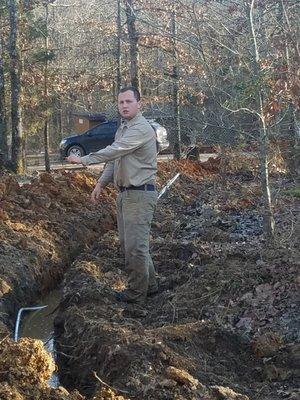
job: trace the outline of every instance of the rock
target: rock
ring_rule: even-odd
[[[51,184],[55,185],[55,182],[53,178],[50,173],[46,172],[44,172],[40,174],[40,181],[44,183]]]
[[[6,185],[2,182],[0,182],[0,198],[1,200],[4,196],[6,192]]]
[[[237,328],[241,328],[246,330],[249,331],[251,330],[253,321],[252,322],[252,318],[248,317],[242,317],[244,318],[240,318],[240,319],[236,325]]]
[[[217,386],[212,386],[211,388],[212,392],[211,394],[215,397],[211,400],[250,400],[248,396],[240,394],[235,392],[231,389],[227,387]]]
[[[176,368],[172,366],[171,366],[167,368],[166,373],[166,374],[168,378],[177,382],[183,384],[187,385],[193,388],[197,387],[199,383],[197,379],[193,378],[194,377],[187,372],[187,371]]]
[[[97,391],[92,398],[92,400],[129,400],[126,396],[126,398],[121,395],[118,395],[112,388],[104,387],[103,387],[98,390]],[[73,393],[71,398],[70,396],[70,400],[83,400],[86,398],[84,397],[77,397],[78,396],[80,396],[78,392],[76,397],[75,397]],[[67,399],[68,400],[69,400],[69,398]]]
[[[273,291],[272,286],[269,284],[260,284],[262,285],[258,285],[255,289],[258,298],[263,301],[269,297],[270,297]]]
[[[274,355],[279,349],[282,345],[283,344],[283,340],[281,336],[280,337],[277,333],[271,332],[269,332],[256,338],[252,341],[252,347],[254,354],[258,357],[269,357]]]
[[[300,400],[300,390],[296,391],[295,391],[290,394],[289,400]]]
[[[9,217],[7,213],[2,209],[0,209],[0,221],[3,220],[1,221],[5,221],[9,220]]]
[[[171,388],[177,385],[177,382],[175,380],[171,379],[163,379],[163,380],[159,382],[159,385],[163,387],[170,388]]]
[[[70,393],[64,388],[65,387],[60,386],[55,390],[55,392],[60,394],[61,395],[66,397],[69,396]]]
[[[271,381],[284,381],[290,378],[292,374],[292,371],[290,371],[284,368],[278,367],[273,364],[270,364],[265,366],[264,371],[267,379]]]
[[[34,200],[37,205],[44,208],[50,208],[51,204],[51,199],[47,194],[43,194],[38,197],[37,196]]]
[[[1,278],[0,279],[0,295],[1,297],[6,294],[10,292],[12,289],[9,283],[5,280]]]
[[[253,300],[253,294],[252,292],[248,292],[246,293],[241,297],[241,301],[243,301],[247,304],[251,304]]]

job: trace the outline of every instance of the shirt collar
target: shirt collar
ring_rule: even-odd
[[[129,120],[123,119],[122,120],[122,126],[125,127],[129,128],[130,127],[142,116],[142,113],[140,112],[139,111],[136,115],[136,116]]]

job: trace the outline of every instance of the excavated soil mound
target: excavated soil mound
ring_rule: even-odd
[[[51,376],[55,369],[55,365],[52,358],[44,349],[43,343],[40,341],[34,340],[27,338],[23,338],[16,342],[12,342],[7,340],[2,343],[0,347],[1,357],[1,366],[2,368],[1,379],[8,382],[18,381],[21,376],[23,385],[34,385],[40,383],[45,383]]]
[[[5,337],[0,343],[0,400],[25,400],[30,399],[39,400],[79,400],[84,398],[77,392],[70,394],[63,388],[55,389],[50,388],[47,382],[55,369],[55,365],[52,357],[45,351],[43,343],[41,341],[23,338],[16,343]]]
[[[29,183],[20,186],[14,176],[6,174],[0,175],[0,300],[0,317],[6,324],[10,324],[16,313],[17,308],[29,303],[58,282],[61,278],[66,267],[70,261],[85,245],[89,244],[98,238],[100,233],[113,228],[115,223],[114,199],[115,195],[113,190],[108,189],[105,193],[101,205],[94,207],[89,200],[89,195],[95,183],[95,178],[90,174],[83,174],[77,173],[71,174],[62,172],[54,174],[43,173]]]

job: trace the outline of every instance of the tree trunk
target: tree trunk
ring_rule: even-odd
[[[287,149],[285,146],[282,150],[282,154],[291,175],[296,181],[298,184],[300,177],[300,136],[299,111],[295,103],[291,100],[288,105],[289,116],[289,129],[290,137],[288,138]],[[289,87],[298,73],[298,62],[291,62],[293,59],[293,55],[290,50],[290,42],[288,36],[290,32],[290,26],[291,26],[286,9],[286,6],[283,0],[281,0],[278,5],[277,19],[285,36],[285,55],[288,73],[287,80]],[[289,91],[292,88],[288,87]]]
[[[22,71],[19,41],[19,19],[18,4],[16,0],[9,0],[8,2],[10,25],[9,47],[10,61],[11,96],[11,115],[12,137],[12,150],[11,148],[12,159],[11,157],[13,172],[20,173],[24,172],[25,167],[24,148],[24,141],[22,128],[21,109],[20,101],[21,95],[21,69]]]
[[[175,136],[173,154],[174,152],[174,156],[178,161],[181,157],[181,134],[180,111],[180,93],[179,76],[178,65],[177,42],[177,35],[176,18],[176,14],[173,10],[171,18],[171,30],[173,46],[173,58],[174,62],[173,69],[173,90],[172,96],[173,108],[175,127]]]
[[[295,180],[298,185],[300,182],[300,111],[293,107],[293,126],[294,140],[293,157],[293,161],[295,173]]]
[[[296,147],[300,145],[300,111],[294,107],[293,110],[293,128],[295,143]]]
[[[121,88],[121,37],[122,33],[121,20],[121,0],[117,0],[117,11],[116,26],[117,30],[116,45],[116,97],[115,95],[116,99]]]
[[[45,54],[44,77],[44,101],[47,105],[48,101],[48,49],[49,45],[48,26],[48,5],[46,2],[45,7],[45,40],[44,44],[45,50]],[[44,154],[45,170],[50,173],[49,145],[49,128],[48,130],[49,123],[48,110],[48,106],[46,106],[44,124]]]
[[[8,159],[8,141],[7,120],[6,116],[5,97],[5,80],[4,76],[3,57],[3,43],[1,35],[1,26],[0,28],[0,168],[5,165]]]
[[[49,128],[49,122],[47,117],[45,117],[44,124],[44,157],[45,167],[45,171],[50,172],[50,166],[49,149],[49,131],[48,126]]]
[[[130,50],[130,69],[131,85],[138,89],[141,93],[140,75],[139,66],[139,57],[138,38],[138,34],[136,28],[136,16],[135,11],[133,7],[133,0],[125,0],[126,7],[127,27],[128,31]]]
[[[59,139],[62,140],[63,138],[63,104],[61,99],[59,99],[59,103],[58,118],[58,125]]]
[[[265,122],[263,114],[261,119],[260,140],[260,148],[261,170],[261,180],[262,190],[264,202],[264,216],[263,214],[264,231],[268,241],[272,240],[274,236],[275,223],[273,215],[272,202],[270,189],[269,178],[269,140],[268,131]],[[262,94],[260,94],[260,100],[261,106],[263,103]]]
[[[268,145],[269,143],[268,131],[266,124],[264,108],[263,89],[261,85],[257,85],[257,93],[256,93],[258,104],[258,110],[260,125],[260,151],[261,173],[261,183],[263,196],[264,208],[263,220],[264,226],[264,231],[267,241],[272,242],[274,235],[274,231],[275,225],[273,215],[271,195],[269,181],[269,161],[268,163],[269,153]],[[257,35],[255,29],[253,14],[255,4],[255,0],[252,0],[249,11],[249,23],[253,44],[253,76],[260,80],[260,56],[257,41]]]

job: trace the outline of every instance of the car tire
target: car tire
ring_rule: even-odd
[[[84,156],[85,155],[85,151],[84,150],[81,146],[77,145],[72,145],[74,146],[70,146],[67,151],[67,156],[74,155],[80,157]]]

